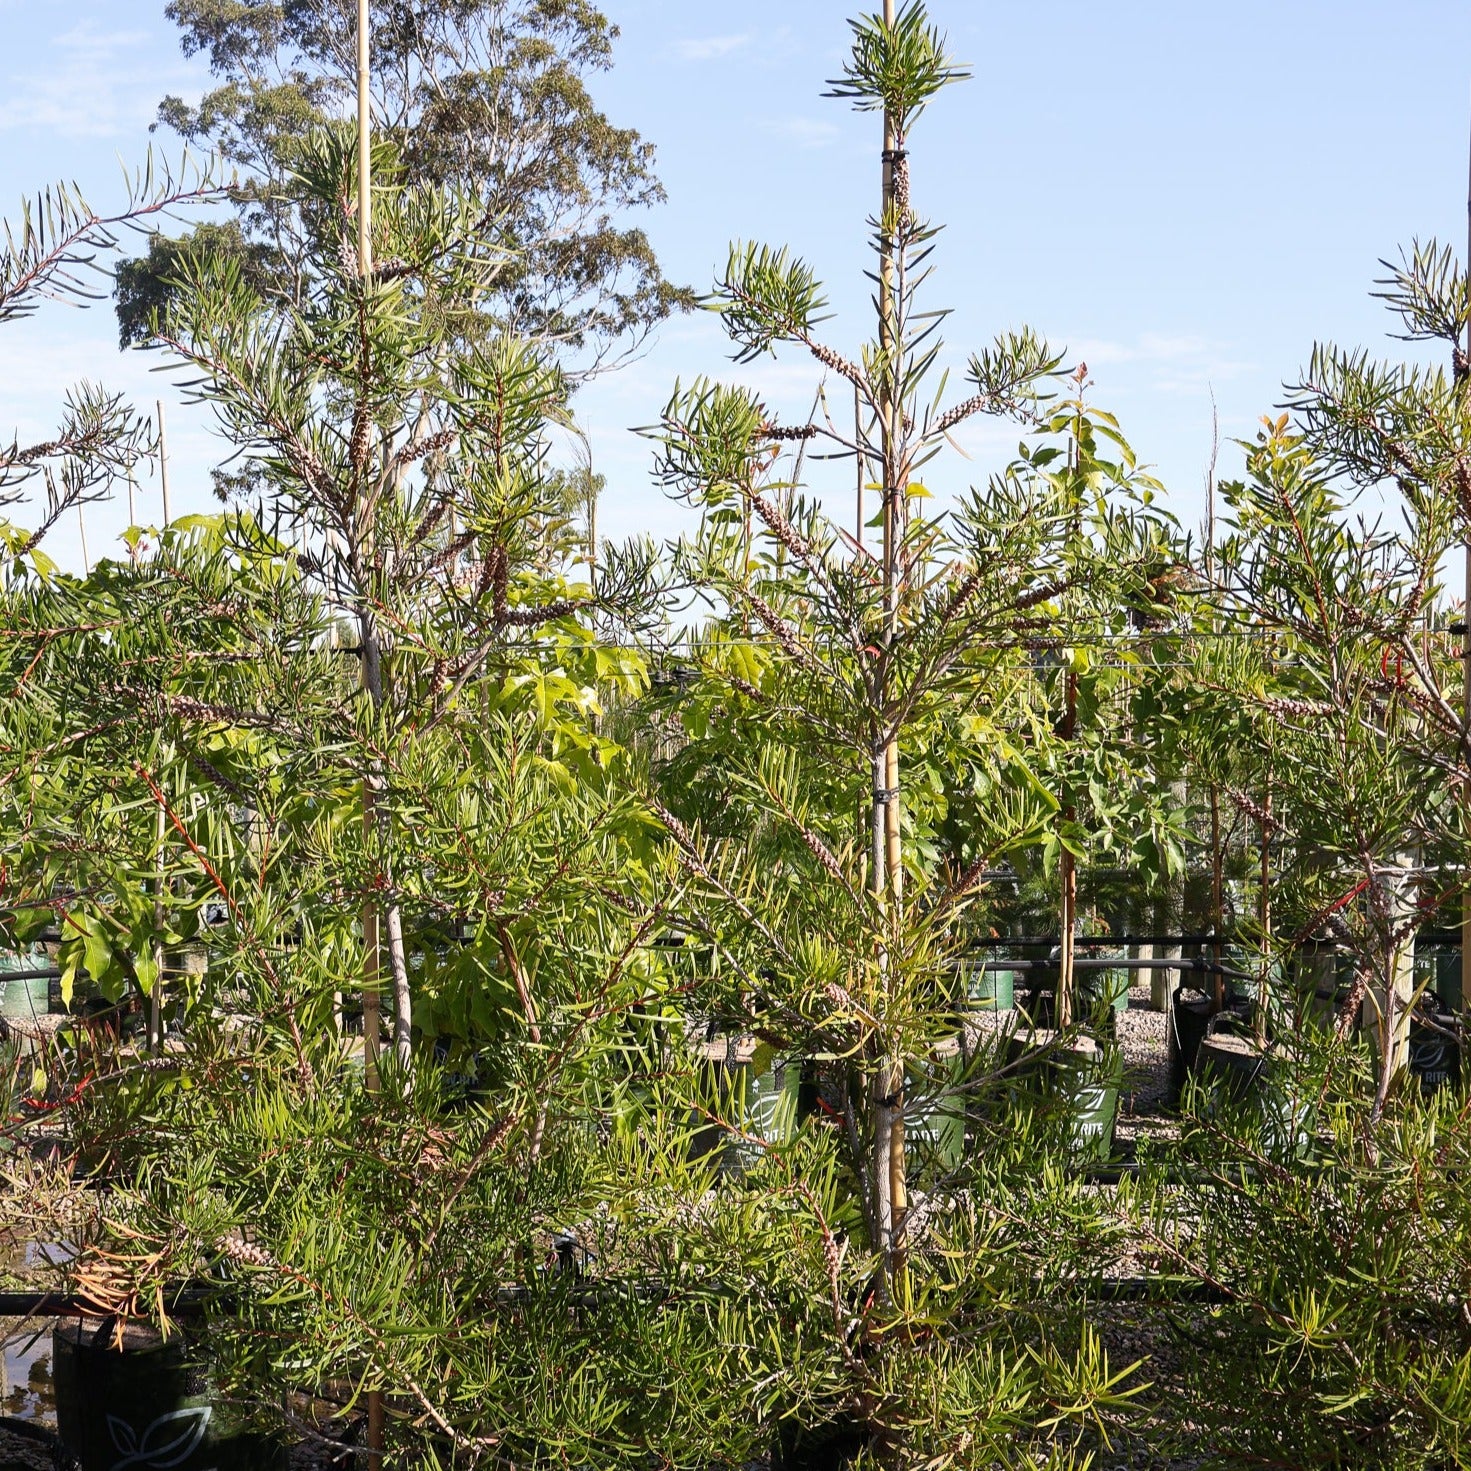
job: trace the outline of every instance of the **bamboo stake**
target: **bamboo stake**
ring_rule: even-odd
[[[903,427],[897,359],[895,231],[896,172],[899,144],[899,118],[886,106],[883,127],[881,241],[879,284],[879,340],[884,401],[879,407],[883,481],[881,549],[884,627],[876,691],[881,724],[874,756],[874,834],[871,888],[892,937],[897,929],[902,892],[900,773],[897,733],[889,728],[888,689],[892,652],[898,633],[898,562],[901,495],[899,455]],[[908,1199],[904,1128],[904,1064],[886,1045],[874,1084],[876,1097],[874,1156],[875,1186],[875,1222],[886,1261],[886,1288],[892,1292],[903,1272],[902,1229]],[[892,942],[882,957],[888,987],[894,987]],[[892,28],[896,21],[895,0],[884,0],[884,26]]]
[[[1465,731],[1471,730],[1471,531],[1467,533],[1465,544],[1465,562],[1463,619],[1466,629],[1462,655],[1463,677],[1463,751]],[[1465,887],[1471,879],[1471,865],[1463,862],[1463,884],[1461,938],[1461,1000],[1463,1008],[1471,1008],[1471,887]],[[1467,313],[1467,373],[1462,385],[1464,394],[1471,398],[1471,311]],[[1465,269],[1471,291],[1471,170],[1468,170],[1468,246]],[[1471,508],[1462,506],[1463,520]]]
[[[882,538],[881,548],[885,621],[885,659],[882,695],[887,696],[888,659],[898,628],[898,540],[900,532],[899,479],[897,460],[902,424],[898,381],[894,241],[891,227],[896,195],[896,167],[899,142],[897,120],[887,107],[884,113],[884,147],[882,167],[882,237],[884,242],[880,265],[879,329],[886,402],[882,405],[881,426],[884,476]],[[885,749],[885,891],[897,894],[901,855],[899,846],[898,769],[897,736],[888,734]],[[884,0],[884,23],[891,28],[895,25],[895,0]]]
[[[149,998],[148,1039],[150,1050],[156,1054],[161,1052],[163,1037],[163,948],[165,846],[167,837],[166,812],[161,801],[156,816],[156,858],[154,920],[155,936],[152,952],[155,972],[152,990]],[[163,402],[160,398],[156,403],[163,527],[167,527],[172,520],[165,411]],[[129,479],[130,515],[133,509],[133,488],[131,474]]]
[[[370,46],[369,0],[358,0],[357,38],[358,209],[357,214],[358,267],[361,280],[366,283],[372,268],[371,237],[371,181]],[[371,898],[365,902],[362,915],[364,962],[362,999],[365,1081],[367,1091],[376,1092],[379,1086],[378,1055],[380,1023],[379,974],[379,917],[376,903]],[[376,826],[374,789],[371,780],[364,780],[362,794],[364,841],[371,851]],[[368,652],[364,646],[361,664],[364,687],[369,687]]]
[[[854,434],[856,473],[856,510],[855,541],[860,554],[863,547],[865,518],[864,497],[866,474],[866,457],[863,453],[861,399],[859,388],[855,383],[853,392],[854,402]]]
[[[90,575],[90,562],[86,532],[83,503],[78,502],[77,509],[84,576]]]
[[[595,579],[598,563],[598,534],[597,517],[598,493],[597,484],[592,467],[591,455],[589,446],[587,511],[588,523],[588,551],[590,579]]]
[[[1060,844],[1059,863],[1062,893],[1061,900],[1059,962],[1054,1005],[1056,1024],[1061,1031],[1072,1026],[1075,970],[1075,935],[1077,919],[1077,884],[1076,861],[1066,844]],[[1064,712],[1061,734],[1063,741],[1070,744],[1074,737],[1077,721],[1078,681],[1069,650],[1069,665],[1064,677]],[[1077,426],[1068,448],[1069,468],[1076,471],[1078,453]],[[1061,816],[1064,823],[1073,821],[1077,812],[1068,791]],[[1078,380],[1079,409],[1080,413],[1083,388],[1082,368]],[[1075,517],[1069,516],[1069,536],[1075,533]]]
[[[1219,788],[1213,780],[1209,786],[1211,834],[1212,881],[1211,896],[1212,932],[1218,939],[1213,949],[1213,961],[1219,968],[1224,958],[1224,949],[1219,941],[1224,923],[1224,871]],[[1216,531],[1217,465],[1219,446],[1219,420],[1217,403],[1212,388],[1212,446],[1207,478],[1207,534],[1205,552],[1206,573],[1211,599],[1211,634],[1216,632],[1215,574],[1214,543]],[[1212,979],[1212,1009],[1219,1013],[1225,1006],[1225,977],[1217,972]],[[1171,1027],[1169,1036],[1175,1035]]]
[[[1075,935],[1077,920],[1077,877],[1075,856],[1063,843],[1060,847],[1059,864],[1062,893],[1058,977],[1054,1002],[1054,1013],[1058,1028],[1064,1030],[1072,1026],[1075,970]],[[1061,735],[1064,742],[1071,743],[1076,731],[1078,703],[1078,679],[1070,652],[1068,668],[1064,678],[1065,704]],[[1081,362],[1075,374],[1078,394],[1074,429],[1068,448],[1069,470],[1078,470],[1080,423],[1087,369]],[[1064,823],[1071,823],[1076,817],[1076,807],[1068,791],[1061,816]],[[1079,529],[1076,503],[1069,519],[1069,538],[1075,544]]]
[[[1054,1008],[1058,1028],[1064,1030],[1072,1025],[1075,976],[1075,936],[1077,921],[1077,873],[1074,855],[1065,844],[1060,846],[1059,863],[1062,890],[1058,977]],[[1070,667],[1065,677],[1065,711],[1061,738],[1067,743],[1072,741],[1076,723],[1078,687],[1076,674]],[[1077,811],[1069,800],[1062,813],[1064,822],[1072,822]]]
[[[1465,609],[1463,615],[1467,628],[1462,657],[1463,671],[1463,730],[1471,730],[1471,537],[1465,545]],[[1463,1008],[1471,1008],[1471,887],[1463,887],[1461,935],[1461,1002]],[[1462,877],[1463,886],[1471,879],[1471,865],[1464,865]],[[1471,327],[1468,327],[1468,351],[1471,351]]]
[[[1221,820],[1219,791],[1213,782],[1210,788],[1210,808],[1212,859],[1212,887],[1211,891],[1212,931],[1218,942],[1213,948],[1213,957],[1218,967],[1223,961],[1223,948],[1219,941],[1223,925],[1224,897],[1224,864],[1221,843]],[[1225,977],[1217,973],[1212,980],[1212,1009],[1217,1012],[1225,1007]]]
[[[1262,954],[1257,1013],[1254,1019],[1254,1032],[1257,1043],[1265,1045],[1270,984],[1272,910],[1270,888],[1271,829],[1272,813],[1271,763],[1268,757],[1267,780],[1262,806],[1262,817],[1259,825],[1260,841],[1260,886],[1258,914]]]
[[[150,1052],[161,1054],[163,1042],[163,978],[165,954],[162,937],[164,921],[165,855],[167,836],[167,819],[164,805],[161,800],[157,805],[155,838],[156,844],[154,887],[154,942],[152,948],[154,976],[149,1002],[148,1039]]]
[[[162,400],[156,400],[156,407],[158,419],[160,475],[164,526],[170,525],[172,519],[166,429],[164,406]]]
[[[361,279],[366,282],[372,271],[371,226],[371,131],[370,50],[371,42],[369,0],[358,0],[357,39],[358,219],[358,265]]]
[[[358,0],[357,17],[358,234],[358,265],[362,290],[367,291],[372,271],[371,222],[370,0]],[[365,1088],[376,1093],[379,1085],[378,1060],[379,1002],[379,917],[376,902],[370,897],[362,910],[365,953],[363,999]],[[367,1393],[366,1460],[369,1471],[382,1471],[384,1460],[384,1408],[382,1392],[374,1390]],[[364,780],[362,805],[365,842],[372,852],[376,824],[374,787],[371,778]],[[364,686],[370,686],[370,650],[364,637],[361,663]]]

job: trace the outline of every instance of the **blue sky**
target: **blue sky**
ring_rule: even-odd
[[[1186,524],[1200,520],[1215,394],[1223,439],[1249,434],[1321,337],[1398,351],[1383,335],[1390,321],[1368,296],[1378,261],[1418,234],[1464,243],[1471,97],[1471,7],[1452,0],[1234,0],[1212,3],[932,0],[931,12],[975,77],[939,98],[912,137],[915,205],[942,225],[930,305],[954,308],[945,333],[955,367],[999,330],[1028,323],[1091,365],[1095,401],[1117,413],[1142,460],[1152,463]],[[850,353],[868,329],[865,218],[875,206],[877,123],[819,95],[842,61],[849,7],[829,0],[606,0],[623,33],[616,65],[597,90],[613,122],[637,127],[656,145],[670,203],[645,221],[672,277],[706,287],[734,237],[788,244],[818,268],[837,312],[829,332]],[[142,158],[155,105],[164,92],[197,93],[207,80],[200,64],[182,58],[160,0],[0,0],[9,41],[0,72],[0,211],[55,178],[77,179],[100,208],[120,192],[119,162]],[[674,532],[682,516],[649,481],[649,448],[628,431],[655,418],[675,378],[728,371],[718,323],[704,313],[669,322],[639,360],[584,392],[578,405],[609,488],[600,516],[605,533]],[[128,390],[144,403],[173,394],[148,357],[118,355],[110,309],[47,308],[29,323],[6,325],[0,357],[0,425],[42,435],[68,383],[85,375]],[[220,457],[204,414],[169,408],[175,508],[206,508],[209,466]],[[786,357],[739,372],[789,417],[805,412],[819,378],[812,364]],[[1016,441],[1013,429],[983,424],[927,483],[942,491],[981,477]],[[91,556],[114,549],[127,512],[123,501],[87,512]],[[65,527],[52,551],[76,559],[76,528]],[[1234,474],[1240,458],[1225,444],[1220,473]]]

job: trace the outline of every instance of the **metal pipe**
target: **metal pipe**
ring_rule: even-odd
[[[1199,935],[1140,935],[1125,934],[1093,937],[1077,936],[1074,942],[1076,947],[1087,948],[1149,944],[1176,944],[1182,946],[1211,946],[1233,943],[1232,937],[1207,934]],[[1000,948],[1010,946],[1058,946],[1061,940],[1055,935],[1024,937],[986,937],[970,942],[970,949]]]
[[[1180,958],[1093,958],[1075,958],[1074,971],[1133,970],[1144,971],[1169,970],[1219,976],[1255,982],[1256,974],[1236,968],[1200,960]],[[980,963],[979,969],[988,972],[1044,970],[1057,971],[1056,960],[1038,959],[1013,961],[995,960]]]

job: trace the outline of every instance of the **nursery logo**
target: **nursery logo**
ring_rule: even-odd
[[[131,1468],[145,1468],[149,1471],[163,1471],[183,1465],[201,1443],[208,1427],[212,1412],[209,1405],[170,1412],[157,1418],[139,1436],[128,1423],[113,1415],[107,1415],[107,1424],[116,1450],[120,1458],[113,1463],[112,1471],[127,1471]]]

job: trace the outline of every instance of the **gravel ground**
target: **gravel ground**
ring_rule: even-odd
[[[1169,1091],[1168,1020],[1166,1013],[1150,1009],[1150,987],[1146,984],[1131,987],[1128,1008],[1115,1014],[1115,1032],[1125,1068],[1120,1104],[1119,1139],[1128,1140],[1143,1132],[1173,1138],[1179,1131],[1165,1110]],[[973,1043],[986,1035],[1016,1028],[1020,1013],[1010,1010],[998,1012],[973,1012],[967,1019],[967,1034]]]
[[[1138,1114],[1158,1114],[1164,1106],[1168,1089],[1167,1014],[1149,1009],[1150,992],[1147,986],[1136,986],[1130,990],[1128,1009],[1115,1014],[1117,1038],[1125,1065],[1125,1101],[1131,1112]]]
[[[43,1433],[32,1435],[6,1424],[0,1424],[0,1471],[57,1471],[58,1463],[57,1450]]]
[[[1128,1009],[1116,1015],[1117,1040],[1126,1066],[1116,1134],[1119,1146],[1132,1146],[1142,1137],[1171,1139],[1179,1136],[1178,1124],[1165,1111],[1169,1091],[1168,1016],[1163,1012],[1149,1009],[1150,992],[1147,985],[1131,988]]]

